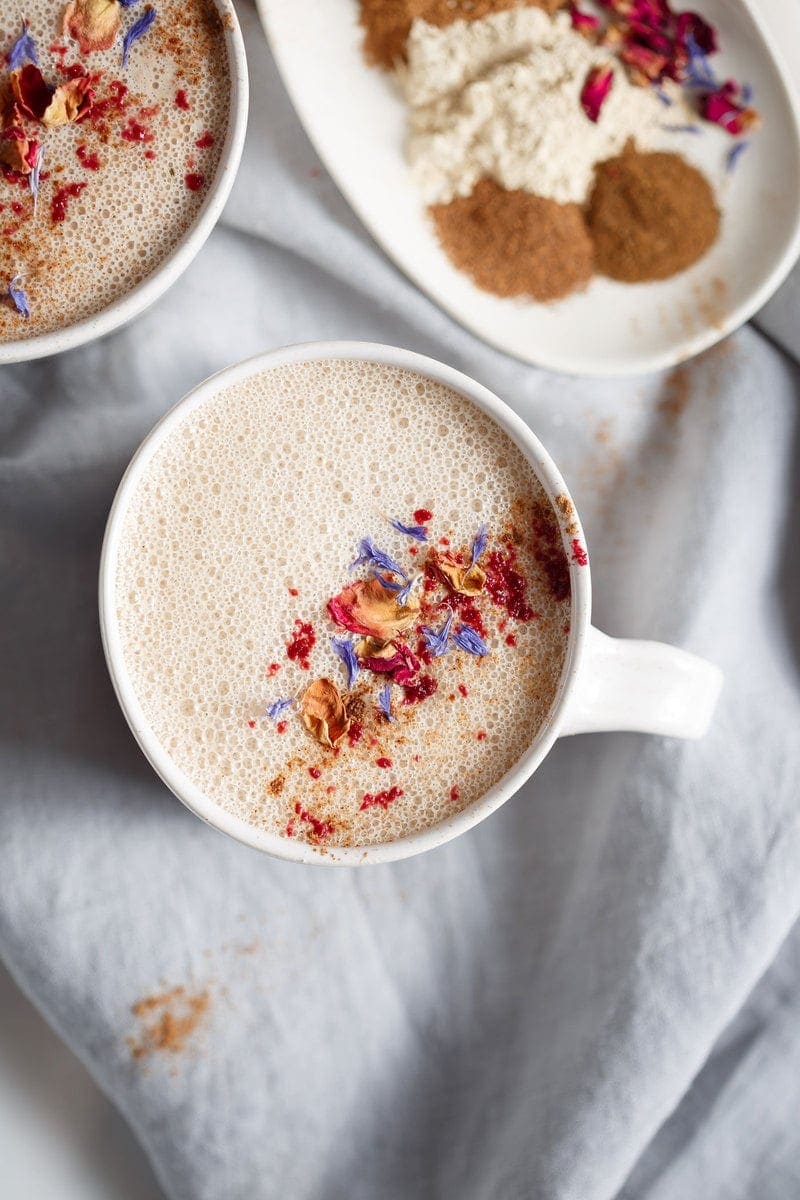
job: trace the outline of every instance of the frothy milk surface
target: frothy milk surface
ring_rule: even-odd
[[[175,763],[213,802],[255,826],[321,846],[383,843],[432,825],[470,804],[503,776],[529,747],[553,703],[567,649],[569,612],[568,571],[556,514],[522,452],[495,423],[452,390],[408,370],[352,361],[331,361],[272,368],[222,391],[186,416],[153,456],[124,517],[117,562],[116,605],[125,663],[148,723]],[[391,722],[376,705],[388,677],[362,669],[351,689],[329,639],[339,633],[326,604],[353,580],[370,576],[369,565],[348,569],[367,535],[407,571],[422,606],[415,626],[405,633],[409,646],[424,653],[419,675],[435,682],[433,693],[412,704],[403,686],[391,687]],[[485,587],[459,615],[467,624],[482,623],[488,653],[480,658],[451,644],[439,658],[427,653],[419,628],[440,629],[454,600],[425,565],[437,552],[459,554],[466,563],[480,524],[487,526],[488,544],[481,557],[493,595]],[[344,695],[353,726],[335,751],[318,743],[301,721],[296,704],[274,719],[266,711],[278,699],[300,698],[313,679],[332,679]],[[298,622],[314,631],[314,646],[293,660],[286,654]],[[513,575],[522,580],[529,618],[518,620],[509,614]],[[429,542],[416,541],[392,528],[388,517],[412,524],[421,512]],[[501,577],[492,569],[513,563],[513,574]]]
[[[2,143],[6,164],[0,177],[0,294],[17,275],[29,300],[30,318],[25,320],[7,299],[0,306],[0,342],[27,338],[59,329],[95,315],[123,297],[155,271],[196,221],[216,172],[229,118],[231,75],[222,21],[212,0],[158,0],[155,24],[131,47],[127,67],[122,66],[122,36],[144,12],[143,4],[123,9],[121,28],[111,49],[81,53],[75,41],[61,32],[65,3],[48,0],[3,0],[0,16],[0,53],[7,55],[26,18],[36,47],[39,68],[48,87],[63,84],[83,71],[92,75],[92,101],[79,121],[51,128],[24,114],[24,131],[43,146],[39,195],[35,210],[29,177],[9,168],[10,143]],[[17,118],[11,105],[11,72],[0,69],[0,103],[8,124]]]

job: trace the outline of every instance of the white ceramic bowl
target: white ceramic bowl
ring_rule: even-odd
[[[223,389],[266,370],[297,362],[352,359],[407,369],[449,386],[491,417],[520,447],[552,501],[569,495],[564,479],[542,445],[521,418],[485,387],[451,367],[407,350],[358,342],[333,342],[301,345],[270,352],[224,370],[199,385],[162,418],[136,452],[122,480],[109,515],[101,558],[99,585],[100,626],[107,663],[120,705],[139,745],[168,788],[200,818],[243,843],[280,858],[309,863],[361,865],[404,858],[442,844],[476,825],[506,801],[536,769],[560,734],[625,728],[689,737],[702,736],[711,717],[721,683],[719,670],[690,654],[663,644],[611,639],[590,627],[591,589],[589,566],[578,564],[570,549],[573,537],[586,546],[578,515],[569,517],[569,530],[560,529],[570,568],[571,594],[570,633],[562,674],[552,709],[529,748],[507,774],[475,802],[434,827],[385,844],[356,847],[314,846],[259,829],[230,814],[201,792],[170,758],[148,724],[125,665],[116,610],[116,578],[120,540],[127,508],[154,454],[189,414]],[[584,658],[590,669],[582,673]]]
[[[171,252],[150,275],[122,298],[95,315],[67,327],[26,339],[0,343],[0,364],[29,360],[66,351],[103,336],[134,318],[159,298],[183,273],[202,247],[220,216],[234,181],[242,153],[247,123],[249,88],[247,64],[244,43],[232,0],[213,0],[222,19],[230,71],[231,87],[228,126],[217,169],[197,218]]]

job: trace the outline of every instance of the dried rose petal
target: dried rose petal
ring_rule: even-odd
[[[321,744],[334,748],[348,732],[351,723],[346,713],[342,696],[334,683],[325,677],[312,682],[302,696],[300,703],[300,712],[303,723],[309,731]]]
[[[718,125],[734,137],[746,131],[757,127],[760,122],[760,117],[756,110],[744,106],[742,89],[734,80],[729,79],[717,90],[706,95],[701,101],[701,114],[703,118]]]
[[[121,6],[118,0],[70,0],[65,9],[62,25],[63,34],[77,41],[82,54],[109,49],[113,44],[121,25]]]
[[[620,56],[624,62],[638,74],[639,78],[634,82],[652,82],[660,80],[664,75],[670,60],[668,56],[660,54],[638,43],[634,42],[625,45],[622,50]]]
[[[717,52],[718,44],[716,30],[697,13],[689,11],[685,11],[677,14],[676,19],[675,34],[676,40],[681,47],[686,47],[689,37],[704,54],[711,54]]]
[[[0,136],[0,163],[22,174],[29,174],[37,163],[40,147],[40,142],[29,139],[24,129],[18,125],[12,125],[5,129]]]
[[[22,68],[11,73],[11,90],[19,112],[28,117],[36,119],[41,119],[51,100],[53,89],[46,83],[39,68],[32,64],[28,64]]]
[[[69,81],[56,87],[50,103],[41,118],[45,126],[54,127],[80,121],[87,113],[91,105],[93,93],[88,77],[83,76]]]
[[[600,19],[595,15],[583,12],[573,0],[570,6],[570,13],[572,28],[579,33],[585,36],[592,36],[597,32],[600,26]]]
[[[329,612],[337,624],[356,633],[388,641],[412,623],[419,611],[419,602],[410,596],[406,604],[398,604],[397,594],[384,586],[378,578],[360,580],[344,589],[328,603]]]
[[[432,562],[437,572],[452,591],[468,596],[474,596],[483,591],[486,579],[485,571],[477,563],[464,565],[459,563],[453,555],[442,552],[431,554]]]
[[[404,685],[410,683],[420,668],[420,662],[407,645],[401,642],[391,642],[381,645],[371,638],[366,638],[356,647],[361,667],[376,673],[388,674],[397,684]]]
[[[598,121],[601,109],[613,85],[614,74],[612,66],[594,67],[589,70],[580,95],[581,106],[588,119],[594,123]]]

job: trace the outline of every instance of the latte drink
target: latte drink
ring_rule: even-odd
[[[322,847],[380,844],[432,826],[475,801],[502,778],[534,742],[553,705],[566,656],[570,615],[569,565],[561,527],[568,518],[552,506],[525,455],[494,421],[458,393],[413,371],[369,362],[334,360],[274,367],[225,388],[186,414],[150,458],[124,516],[117,556],[115,607],[125,667],[148,726],[176,766],[216,805],[256,827]],[[569,555],[585,553],[574,539]]]
[[[63,329],[97,314],[124,297],[162,264],[195,223],[217,170],[229,118],[231,79],[223,22],[213,0],[144,0],[128,5],[89,0],[4,0],[0,17],[0,299],[0,344]]]

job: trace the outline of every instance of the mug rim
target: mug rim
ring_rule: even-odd
[[[105,336],[139,315],[163,295],[184,272],[200,251],[219,219],[235,180],[243,151],[249,108],[249,79],[244,41],[232,0],[212,0],[221,18],[230,71],[229,110],[228,124],[216,171],[203,203],[195,219],[170,252],[149,275],[132,289],[94,315],[64,327],[29,338],[0,343],[0,365],[28,361],[67,351]]]
[[[416,352],[383,344],[352,341],[321,341],[297,344],[262,353],[232,365],[204,379],[163,415],[143,440],[128,464],[113,500],[105,528],[99,568],[99,614],[101,638],[108,670],[121,710],[142,752],[168,789],[198,817],[239,842],[283,860],[321,865],[363,865],[401,860],[444,844],[480,823],[510,798],[533,774],[553,746],[563,724],[569,699],[580,671],[588,635],[591,612],[591,576],[589,563],[580,567],[569,552],[573,536],[586,546],[579,515],[559,469],[526,422],[492,391],[456,369]],[[551,709],[526,751],[494,785],[464,809],[433,826],[385,843],[343,847],[318,845],[297,841],[256,827],[231,814],[201,792],[167,754],[147,722],[125,666],[116,614],[115,589],[117,556],[122,527],[132,497],[154,454],[190,412],[210,399],[222,389],[270,369],[297,363],[352,360],[408,369],[451,388],[492,418],[523,452],[545,490],[557,519],[570,572],[570,630],[560,679]],[[556,500],[563,495],[569,500],[569,534]]]

